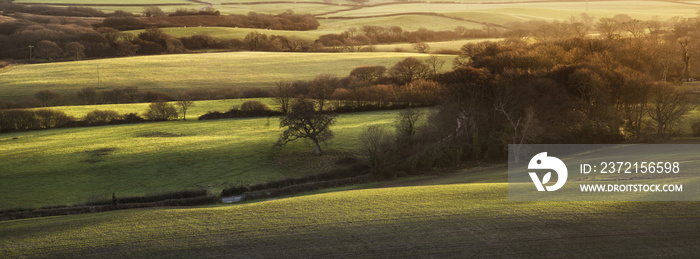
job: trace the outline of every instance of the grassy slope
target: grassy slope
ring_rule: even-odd
[[[567,257],[574,256],[595,257],[686,256],[700,253],[697,241],[700,236],[700,208],[697,203],[603,202],[507,202],[506,183],[474,183],[373,189],[345,191],[239,205],[198,208],[169,208],[121,211],[105,213],[0,222],[0,249],[5,257],[30,256],[89,256],[107,257],[140,256],[179,256],[294,257],[495,257],[524,256]],[[480,179],[490,182],[489,175],[505,169],[501,167],[447,177],[447,182],[474,181]],[[412,184],[431,184],[431,179]]]
[[[354,154],[358,144],[357,136],[369,124],[387,125],[392,124],[396,111],[341,115],[333,129],[336,137],[326,145],[327,155],[322,157],[311,156],[312,146],[304,141],[293,143],[279,153],[274,152],[272,146],[281,132],[276,118],[267,119],[263,118],[208,121],[177,121],[113,126],[49,130],[6,134],[0,135],[0,209],[82,203],[92,199],[107,199],[115,191],[119,197],[195,188],[210,188],[213,194],[228,186],[254,183],[322,172],[331,168],[337,159]],[[99,152],[100,149],[114,149],[110,152]]]
[[[31,97],[35,92],[45,89],[59,90],[66,95],[73,95],[75,90],[85,87],[98,87],[97,69],[99,65],[100,87],[109,89],[115,87],[137,86],[140,90],[156,90],[173,92],[179,90],[192,88],[259,87],[270,87],[278,80],[310,80],[320,74],[325,73],[340,77],[347,76],[353,68],[365,65],[383,65],[389,67],[407,57],[427,58],[427,55],[403,53],[298,53],[233,52],[225,53],[164,55],[149,56],[31,65],[19,65],[0,71],[0,98],[13,97]],[[451,56],[442,56],[446,60],[451,60]]]

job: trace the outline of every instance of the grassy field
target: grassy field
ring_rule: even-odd
[[[292,144],[278,153],[272,147],[281,132],[277,118],[234,119],[210,121],[177,121],[111,126],[35,131],[0,135],[0,209],[83,203],[93,199],[107,199],[113,191],[119,196],[132,196],[195,188],[209,188],[215,195],[226,187],[324,172],[332,168],[337,159],[356,155],[359,144],[357,137],[368,125],[392,125],[397,111],[341,115],[333,128],[336,138],[326,144],[327,154],[321,157],[313,157],[313,145],[302,140]]]
[[[193,208],[159,208],[0,222],[0,253],[3,257],[86,256],[117,258],[126,256],[191,257],[217,257],[224,256],[247,257],[541,257],[684,257],[700,254],[697,241],[700,236],[700,208],[696,203],[656,202],[508,202],[506,183],[482,183],[431,185],[431,179],[401,183],[414,186],[343,191],[247,204]],[[473,170],[447,177],[448,182],[470,181],[479,175],[491,174],[504,168]]]
[[[38,91],[48,89],[59,91],[68,96],[73,96],[76,90],[85,87],[96,87],[106,89],[118,87],[135,86],[142,90],[155,90],[169,92],[194,88],[216,89],[230,87],[248,88],[253,87],[270,87],[279,80],[310,80],[323,73],[341,77],[347,76],[353,68],[365,65],[381,65],[390,67],[402,59],[409,57],[427,58],[429,55],[406,53],[301,53],[231,52],[224,53],[189,54],[146,56],[31,65],[17,65],[0,71],[0,99],[29,98]],[[447,61],[451,61],[453,56],[440,56]]]

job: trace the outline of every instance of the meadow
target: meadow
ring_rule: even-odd
[[[193,208],[156,208],[0,222],[0,253],[3,257],[86,256],[109,258],[130,256],[186,257],[193,256],[277,257],[527,257],[633,257],[680,256],[700,253],[697,241],[700,236],[700,207],[690,202],[507,202],[507,185],[497,180],[484,183],[458,183],[503,170],[503,166],[466,171],[440,179],[428,179],[399,183],[400,187],[352,190],[236,205],[221,205]],[[443,181],[442,185],[431,185],[435,180]]]
[[[24,207],[33,208],[45,206],[75,204],[110,198],[113,192],[122,197],[143,195],[196,188],[205,188],[217,195],[223,188],[324,172],[333,168],[337,159],[358,156],[359,141],[358,136],[368,125],[380,125],[391,126],[398,111],[339,115],[338,121],[332,129],[337,137],[324,145],[326,155],[319,157],[313,156],[313,145],[304,141],[298,141],[281,150],[272,148],[281,132],[278,118],[229,119],[210,121],[177,121],[94,127],[33,131],[0,135],[0,210]]]
[[[28,65],[17,65],[0,71],[0,99],[30,98],[38,91],[49,89],[61,92],[67,96],[73,96],[76,90],[86,87],[95,87],[99,89],[109,89],[120,87],[134,86],[143,91],[152,90],[174,93],[180,90],[197,88],[216,89],[231,87],[243,89],[253,87],[270,88],[276,82],[282,80],[311,80],[324,73],[339,77],[348,76],[350,71],[357,67],[367,65],[380,65],[391,67],[399,61],[408,57],[427,59],[429,55],[408,53],[305,53],[227,52],[222,53],[187,54],[146,56]],[[440,58],[450,63],[454,56],[444,55]]]

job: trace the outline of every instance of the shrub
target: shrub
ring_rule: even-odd
[[[65,126],[68,122],[74,120],[74,118],[67,115],[62,111],[58,111],[46,109],[41,109],[43,110],[38,110],[34,112],[38,123],[39,128],[43,128],[45,129],[61,127]]]
[[[67,115],[61,111],[57,111],[46,109],[34,111],[24,110],[7,110],[0,112],[0,132],[10,132],[28,130],[44,129],[60,127],[64,127],[70,122],[74,120],[74,118]]]
[[[244,112],[253,112],[269,110],[269,107],[261,102],[257,100],[251,100],[245,102],[240,106],[240,110]]]
[[[7,132],[37,129],[39,124],[37,119],[33,112],[25,110],[6,110],[1,112],[0,113],[0,131]]]
[[[104,124],[115,120],[119,120],[123,118],[118,113],[118,112],[111,110],[95,110],[90,112],[89,112],[84,119],[86,123],[93,125],[98,124]]]
[[[178,113],[176,107],[172,103],[162,102],[157,102],[149,104],[149,109],[145,115],[147,119],[152,120],[161,121],[165,121],[178,118]]]
[[[51,90],[43,90],[38,92],[34,95],[36,99],[42,107],[61,105],[64,103],[64,98],[62,94],[58,92]]]

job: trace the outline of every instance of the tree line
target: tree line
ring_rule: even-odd
[[[468,44],[462,47],[461,55],[454,60],[454,70],[431,77],[445,89],[434,111],[410,110],[402,112],[397,118],[393,132],[377,127],[369,127],[362,136],[363,148],[370,159],[371,166],[377,174],[393,177],[402,172],[409,173],[482,161],[503,161],[507,155],[508,144],[544,143],[548,144],[646,142],[662,140],[685,130],[684,116],[695,107],[692,93],[680,90],[676,83],[685,80],[684,56],[663,49],[667,47],[683,48],[681,44],[669,36],[657,41],[638,41],[628,38],[611,39],[577,38],[550,40],[533,43],[517,39],[495,42]],[[700,124],[694,123],[692,129],[700,131]]]

